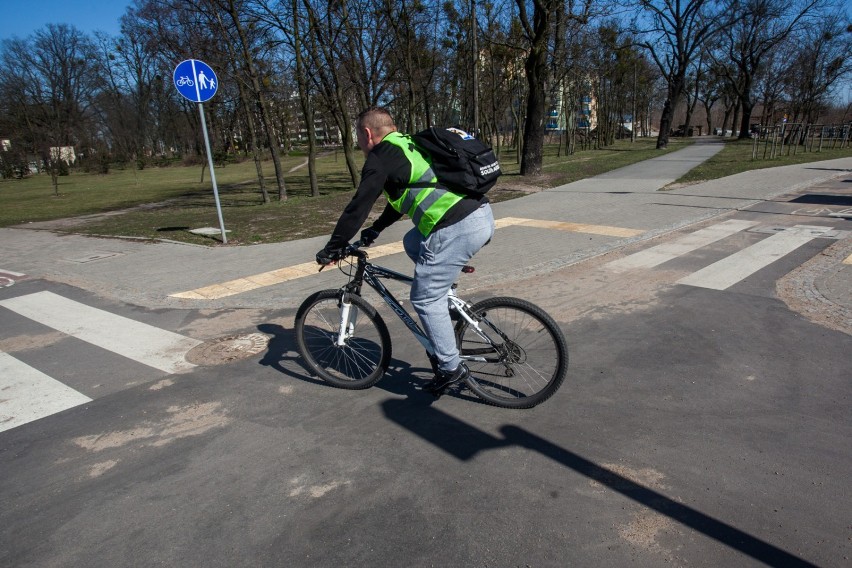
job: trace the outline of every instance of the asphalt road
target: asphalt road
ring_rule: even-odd
[[[499,269],[492,256],[509,253],[511,241],[536,244],[541,227],[507,227],[467,286],[471,300],[497,294],[524,297],[544,307],[561,325],[569,341],[571,360],[567,381],[551,400],[532,410],[510,411],[484,405],[463,389],[436,400],[419,389],[430,376],[426,357],[397,320],[383,310],[395,341],[391,372],[371,390],[353,392],[335,389],[308,376],[299,363],[292,334],[295,304],[236,299],[231,307],[201,301],[188,307],[127,302],[121,274],[115,272],[116,292],[107,294],[101,281],[62,279],[6,274],[15,283],[0,290],[0,368],[26,374],[32,369],[90,399],[0,432],[0,566],[663,566],[848,566],[852,550],[849,529],[852,419],[849,414],[851,337],[844,305],[828,303],[819,291],[838,302],[847,288],[845,261],[852,253],[846,220],[784,200],[756,200],[688,223],[663,219],[669,229],[640,239],[570,234],[567,239],[622,239],[577,261],[553,256],[548,270],[515,270],[526,258]],[[124,344],[121,355],[95,342],[121,343],[126,329],[163,345],[156,353]],[[341,275],[323,272],[297,288],[339,286]],[[616,218],[611,208],[606,227],[637,227],[637,218]],[[242,350],[215,347],[232,337],[242,338]],[[718,283],[739,270],[747,274],[732,283]],[[251,337],[265,337],[256,353]]]
[[[849,393],[850,335],[809,322],[776,297],[776,283],[833,243],[819,238],[726,291],[674,284],[679,279],[764,237],[750,232],[652,270],[615,272],[606,267],[631,249],[557,271],[548,278],[510,283],[492,291],[536,299],[562,323],[572,348],[569,379],[553,399],[531,411],[506,411],[480,404],[464,390],[436,401],[419,390],[429,365],[398,324],[393,325],[396,352],[390,374],[371,390],[355,392],[333,389],[308,377],[297,361],[291,331],[293,310],[269,310],[243,333],[260,332],[273,338],[261,355],[172,375],[93,353],[95,348],[75,339],[61,338],[23,318],[4,318],[4,336],[29,337],[32,346],[16,354],[33,366],[49,367],[78,389],[102,392],[93,401],[0,434],[2,564],[9,566],[148,566],[163,565],[426,566],[707,565],[842,566],[848,564]],[[150,311],[104,301],[81,291],[42,281],[17,282],[16,295],[48,291],[124,316],[186,334],[198,320],[229,317],[223,312]]]

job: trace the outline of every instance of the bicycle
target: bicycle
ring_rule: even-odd
[[[492,405],[508,408],[531,408],[547,400],[559,389],[567,373],[568,349],[565,338],[557,324],[544,310],[525,300],[509,297],[491,297],[471,305],[457,296],[455,283],[448,294],[451,317],[455,320],[455,332],[461,358],[469,366],[470,374],[465,383],[476,396]],[[392,342],[387,326],[379,312],[360,295],[364,282],[374,289],[427,351],[431,362],[433,349],[429,340],[418,324],[380,280],[385,279],[411,284],[414,278],[371,263],[358,240],[345,248],[337,267],[348,276],[348,282],[339,289],[326,289],[311,294],[298,308],[294,326],[298,350],[309,371],[334,386],[346,389],[366,389],[377,383],[387,371],[391,357]],[[473,267],[465,266],[463,272],[473,272]]]

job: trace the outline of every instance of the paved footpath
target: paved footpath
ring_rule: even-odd
[[[492,243],[476,256],[477,273],[464,280],[466,290],[552,271],[641,240],[645,240],[770,199],[821,184],[849,193],[842,178],[852,172],[852,157],[807,164],[762,169],[667,191],[658,191],[723,148],[715,138],[703,138],[687,148],[614,171],[493,206],[499,229]],[[146,242],[55,234],[50,231],[3,227],[0,232],[0,270],[70,284],[115,300],[152,308],[294,308],[313,290],[340,285],[340,276],[334,271],[317,272],[312,256],[328,240],[325,236],[284,243],[234,247],[206,247],[169,242]],[[852,265],[841,263],[826,274],[831,284],[814,283],[812,287],[829,303],[851,309]],[[400,241],[409,224],[401,221],[384,233],[370,255],[394,269],[409,270]],[[839,226],[849,223],[839,218],[830,220]]]

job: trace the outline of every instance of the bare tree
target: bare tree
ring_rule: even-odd
[[[521,161],[521,175],[540,175],[542,170],[545,120],[547,115],[548,93],[547,84],[550,77],[550,70],[548,58],[551,43],[554,39],[554,27],[556,14],[563,10],[562,0],[533,0],[530,7],[527,0],[516,0],[519,21],[527,43],[528,54],[524,65],[528,94],[523,139],[523,149]],[[588,21],[592,4],[591,0],[585,0],[573,11],[575,7],[573,2],[569,4],[569,10],[563,12],[565,17],[582,22]]]
[[[713,133],[713,108],[722,97],[726,84],[723,72],[712,61],[707,68],[702,81],[697,86],[697,99],[701,102],[705,115],[708,135]]]
[[[507,122],[506,117],[513,115],[513,102],[521,103],[515,96],[520,90],[517,84],[523,74],[523,57],[522,40],[519,27],[511,25],[512,20],[505,17],[503,7],[497,4],[485,3],[482,12],[484,19],[477,27],[482,35],[482,50],[485,58],[484,65],[485,71],[481,77],[481,91],[486,94],[488,111],[483,113],[484,127],[489,133],[491,144],[496,150],[499,158],[503,146],[513,139],[514,128]]]
[[[287,200],[287,193],[283,170],[280,160],[279,141],[276,135],[275,129],[261,75],[254,54],[255,45],[245,22],[250,22],[251,18],[245,8],[245,2],[238,0],[207,0],[212,10],[224,12],[230,18],[229,26],[223,26],[223,31],[231,30],[236,37],[239,50],[240,61],[248,80],[248,84],[264,129],[267,139],[276,179],[279,201]]]
[[[824,15],[813,25],[802,29],[795,43],[798,47],[794,57],[790,57],[783,74],[785,90],[788,94],[793,122],[802,120],[816,122],[820,112],[829,106],[831,90],[844,77],[848,77],[852,71],[852,26],[844,13],[835,12]]]
[[[742,111],[739,138],[749,138],[751,118],[755,103],[753,96],[754,84],[768,53],[777,48],[813,11],[823,0],[730,0],[727,9],[729,13],[736,14],[736,18],[732,25],[725,27],[723,31],[727,47],[726,58],[733,63],[737,73],[736,78],[730,77],[732,87],[736,89]]]
[[[638,5],[644,15],[651,21],[647,24],[643,21],[639,22],[636,28],[637,32],[645,38],[641,43],[649,52],[660,70],[667,83],[667,92],[660,120],[660,128],[656,147],[659,149],[667,147],[673,119],[675,107],[684,95],[687,74],[695,57],[706,42],[721,30],[728,18],[718,9],[716,0],[639,0]]]
[[[0,74],[4,97],[10,98],[14,105],[17,140],[25,145],[28,151],[37,154],[51,175],[54,191],[58,196],[58,177],[65,167],[66,156],[61,148],[75,146],[82,141],[91,142],[93,137],[89,128],[94,117],[93,107],[100,84],[100,71],[95,47],[90,38],[72,26],[49,24],[26,40],[5,40],[2,45],[2,70]]]
[[[383,0],[381,9],[393,40],[393,47],[388,54],[388,64],[398,86],[398,99],[395,103],[398,113],[397,121],[404,130],[413,131],[432,124],[433,120],[431,89],[434,85],[440,59],[433,43],[439,38],[436,29],[437,15],[441,13],[439,8],[420,1],[412,2],[405,0]]]
[[[353,186],[357,187],[360,181],[360,173],[356,165],[354,150],[355,144],[352,125],[353,111],[353,91],[357,92],[357,86],[364,84],[352,79],[353,65],[357,62],[346,52],[346,46],[358,43],[359,39],[346,37],[356,29],[349,22],[349,11],[333,3],[322,6],[311,0],[303,0],[302,6],[308,27],[303,37],[306,51],[311,61],[312,77],[317,90],[331,113],[339,130],[342,134],[344,155]],[[365,100],[365,96],[354,94],[354,102]],[[362,69],[355,74],[362,77],[366,75],[366,70]],[[373,34],[381,27],[371,28]],[[349,65],[344,65],[342,61],[349,61]]]

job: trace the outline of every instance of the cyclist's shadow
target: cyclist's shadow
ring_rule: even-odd
[[[316,385],[328,385],[323,381],[310,375],[301,364],[301,359],[298,354],[293,330],[276,323],[265,323],[257,326],[258,331],[270,336],[265,353],[259,362],[260,365],[267,366],[276,370],[285,375]],[[295,366],[299,370],[293,370]]]
[[[257,326],[258,331],[270,336],[266,351],[259,364],[272,368],[283,374],[312,384],[335,388],[310,374],[304,366],[298,353],[293,329],[274,323],[265,323]],[[412,365],[402,360],[392,359],[386,375],[372,388],[378,388],[393,394],[404,396],[419,405],[428,405],[436,400],[432,394],[423,391],[423,387],[433,376],[431,368]],[[482,403],[479,399],[464,391],[463,386],[459,385],[447,390],[443,397],[458,397],[473,402]]]
[[[420,406],[428,406],[437,400],[435,396],[423,389],[434,376],[431,366],[415,366],[400,360],[393,359],[384,377],[374,387],[396,395],[406,396],[407,400]],[[468,401],[482,404],[481,400],[468,393],[462,383],[451,387],[445,391],[442,397],[454,397],[463,399]]]

